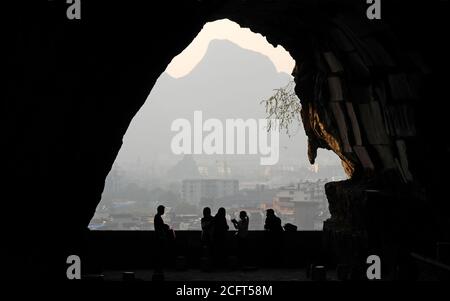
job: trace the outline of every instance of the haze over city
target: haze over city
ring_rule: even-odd
[[[169,220],[176,229],[199,229],[199,220],[202,207],[209,206],[215,211],[221,204],[228,209],[230,218],[241,208],[262,213],[265,207],[279,206],[280,214],[286,214],[285,222],[297,223],[293,210],[287,209],[279,202],[280,194],[287,190],[297,191],[292,194],[292,202],[302,183],[308,181],[312,183],[303,187],[317,199],[318,211],[310,214],[322,216],[319,220],[308,226],[312,230],[321,228],[321,224],[328,215],[327,204],[323,189],[325,179],[334,180],[346,178],[338,157],[332,152],[320,150],[315,165],[311,166],[307,159],[307,140],[301,122],[292,123],[289,136],[281,129],[279,143],[279,160],[274,166],[261,166],[260,156],[255,154],[231,155],[191,155],[175,154],[171,148],[171,141],[176,133],[170,129],[174,120],[182,118],[193,123],[194,111],[201,111],[204,119],[212,118],[225,122],[226,118],[263,120],[267,115],[263,101],[271,97],[277,89],[284,87],[294,80],[288,72],[294,65],[294,61],[282,47],[275,48],[267,42],[263,36],[255,34],[228,20],[223,20],[207,24],[190,46],[172,61],[156,83],[146,101],[131,123],[123,140],[123,144],[105,184],[104,193],[90,227],[101,229],[143,230],[152,228],[151,222],[156,206],[161,203],[169,208]],[[206,189],[214,191],[207,195],[201,192]],[[254,230],[259,229],[260,225],[254,225]]]

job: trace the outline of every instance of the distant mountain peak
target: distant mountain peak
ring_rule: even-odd
[[[223,48],[227,47],[234,48],[238,48],[243,49],[242,47],[235,43],[227,39],[212,39],[208,44],[208,49],[207,51],[212,49],[213,48],[218,47],[223,49]]]
[[[260,74],[262,72],[266,74],[273,74],[278,72],[274,64],[269,57],[256,51],[244,48],[237,44],[227,39],[212,39],[208,45],[207,51],[201,60],[193,69],[189,74],[194,74],[198,72],[205,72],[207,68],[209,71],[214,70],[226,73],[240,71],[250,71],[254,70],[255,73]]]

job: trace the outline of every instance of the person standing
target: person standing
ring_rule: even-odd
[[[236,235],[237,239],[238,251],[238,255],[239,261],[241,266],[244,266],[247,262],[247,241],[249,221],[249,218],[246,212],[247,211],[240,211],[239,217],[239,221],[238,222],[235,218],[231,220],[233,224],[237,231]]]
[[[157,272],[162,272],[163,267],[165,259],[165,254],[166,254],[171,232],[173,232],[168,225],[164,223],[162,216],[163,216],[165,212],[165,208],[162,204],[157,207],[157,213],[154,218],[155,240],[155,267]]]
[[[282,260],[283,258],[281,253],[283,246],[283,229],[281,223],[281,219],[275,215],[274,209],[267,209],[266,212],[266,218],[264,228],[266,232],[267,252],[267,261],[270,266],[275,266],[279,263],[283,264]]]
[[[226,212],[225,208],[221,207],[218,211],[214,217],[213,222],[213,250],[215,261],[217,265],[222,266],[226,264],[226,236],[229,229],[226,218]]]
[[[203,217],[201,220],[201,226],[202,230],[201,237],[201,242],[206,254],[204,255],[209,256],[212,241],[213,231],[213,222],[214,218],[211,214],[211,210],[208,206],[203,209]]]

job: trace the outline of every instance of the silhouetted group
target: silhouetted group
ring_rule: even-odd
[[[211,259],[216,266],[224,266],[227,262],[228,249],[227,238],[227,233],[229,229],[226,216],[226,210],[222,207],[218,209],[217,213],[213,217],[209,207],[203,208],[203,216],[201,219],[201,241],[203,257]],[[275,260],[282,245],[282,235],[283,229],[280,218],[276,216],[273,209],[266,210],[266,218],[264,226],[266,234],[266,249],[270,260]],[[162,217],[165,207],[161,205],[157,207],[157,213],[154,218],[154,224],[156,241],[157,257],[157,268],[162,268],[164,255],[167,251],[168,244],[175,239],[175,232],[163,221]],[[230,219],[236,231],[235,235],[238,249],[237,257],[241,266],[244,266],[248,261],[248,236],[249,218],[246,211],[240,211],[239,216],[239,220]]]
[[[209,207],[205,207],[203,211],[204,216],[201,220],[202,232],[202,245],[205,257],[213,257],[215,264],[220,265],[225,262],[227,243],[226,245],[227,237],[226,236],[229,229],[226,218],[226,212],[225,208],[220,208],[214,217],[211,216],[211,211]]]

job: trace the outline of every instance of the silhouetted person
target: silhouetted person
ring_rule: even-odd
[[[213,250],[216,264],[220,265],[224,265],[226,258],[225,259],[226,251],[226,236],[229,229],[226,219],[226,213],[225,208],[221,207],[218,211],[214,217],[213,222]]]
[[[220,238],[226,236],[226,233],[229,229],[229,227],[226,220],[226,213],[225,208],[221,207],[218,211],[214,217],[213,221],[214,223],[214,229],[213,233],[214,235],[214,239]]]
[[[211,214],[211,210],[208,206],[203,209],[203,217],[201,220],[201,229],[202,227],[201,239],[202,245],[205,249],[207,254],[204,255],[209,255],[211,245],[213,237],[213,228],[214,222],[213,224],[214,219],[212,215]]]
[[[239,221],[238,222],[235,218],[231,220],[233,224],[237,231],[236,235],[237,239],[238,251],[238,256],[241,266],[244,266],[247,262],[247,241],[249,221],[249,217],[245,211],[240,211],[239,217]]]
[[[156,245],[155,243],[156,259],[155,265],[157,272],[162,271],[163,263],[165,259],[165,255],[173,232],[168,225],[163,222],[162,216],[165,212],[165,208],[162,204],[157,207],[157,213],[154,218],[155,239]]]
[[[154,225],[155,233],[158,239],[165,239],[167,235],[167,231],[170,229],[168,225],[163,222],[162,216],[165,212],[165,208],[162,204],[157,207],[157,213],[154,217]]]
[[[266,211],[266,218],[264,228],[266,231],[273,232],[282,232],[283,230],[281,223],[281,219],[275,215],[275,213],[273,209],[269,209],[267,210]]]
[[[266,218],[264,228],[266,230],[267,250],[268,261],[269,265],[274,266],[282,259],[281,253],[283,242],[283,229],[281,223],[281,219],[275,215],[274,209],[267,209],[266,212]]]

